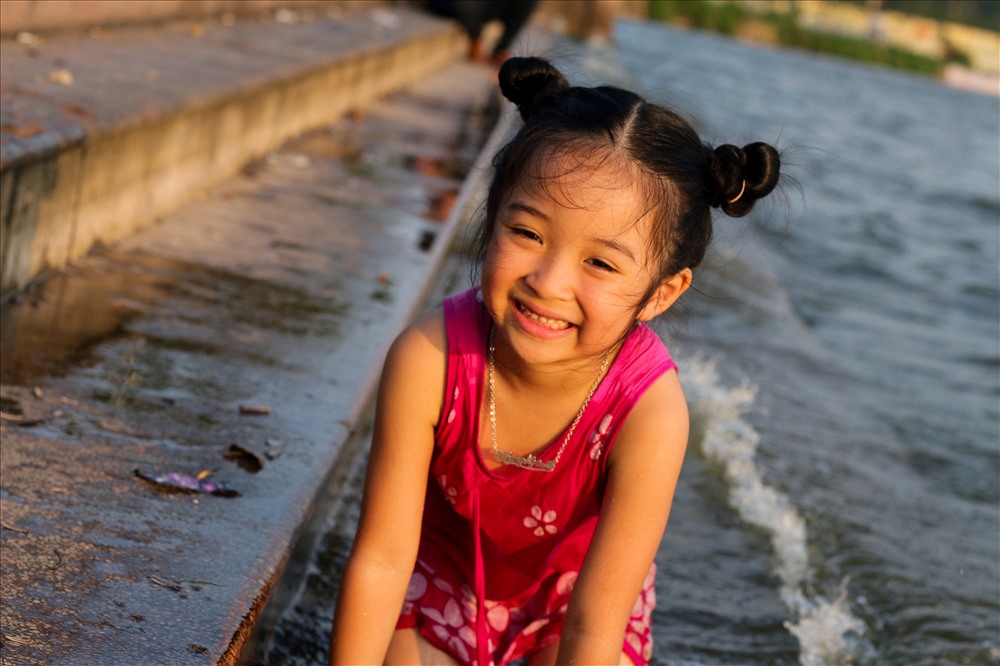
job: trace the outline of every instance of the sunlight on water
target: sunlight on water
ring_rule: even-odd
[[[767,532],[776,556],[776,573],[781,582],[780,595],[793,617],[785,625],[800,643],[800,663],[804,666],[814,666],[851,661],[865,634],[865,624],[850,612],[844,591],[833,600],[804,591],[811,586],[806,523],[787,496],[765,483],[755,460],[760,434],[743,418],[755,404],[756,388],[747,383],[731,388],[722,385],[716,370],[718,359],[693,358],[686,363],[684,386],[690,402],[693,420],[700,424],[703,435],[697,444],[706,458],[722,466],[729,489],[729,503],[745,522]]]

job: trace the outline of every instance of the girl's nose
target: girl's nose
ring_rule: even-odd
[[[550,252],[541,256],[525,277],[525,282],[539,297],[557,300],[569,297],[572,293],[572,272],[564,260]]]

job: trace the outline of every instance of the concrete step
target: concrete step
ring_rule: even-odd
[[[0,659],[3,663],[104,665],[233,664],[238,661],[298,538],[368,407],[384,353],[393,336],[416,314],[465,220],[473,217],[490,156],[513,118],[508,112],[495,124],[497,98],[491,71],[454,59],[432,74],[410,73],[410,84],[354,113],[295,137],[215,185],[199,181],[194,199],[136,231],[67,265],[3,305],[0,320],[0,494],[3,620]],[[134,471],[207,476],[239,493],[238,497],[166,491],[134,476]],[[422,25],[440,36],[441,24],[403,10],[392,11],[402,24]],[[268,46],[262,33],[253,47],[294,61],[298,45]]]
[[[265,154],[293,136],[336,119],[348,110],[364,108],[378,97],[453,63],[466,51],[466,39],[454,25],[400,5],[345,3],[345,7],[375,7],[297,21],[217,20],[131,28],[89,34],[0,40],[0,212],[0,293],[9,295],[46,270],[56,269],[88,252],[96,243],[111,244],[191,200],[200,191],[233,175],[249,160]]]

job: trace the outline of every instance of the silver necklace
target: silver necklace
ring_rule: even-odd
[[[563,452],[569,442],[591,399],[596,391],[608,368],[613,347],[605,354],[600,370],[596,378],[573,421],[554,459],[549,461],[543,461],[532,454],[524,457],[499,449],[497,443],[494,357],[495,359],[494,330],[491,325],[489,336],[488,361],[489,415],[492,434],[492,449],[495,456],[502,464],[514,466],[533,471],[553,472]]]

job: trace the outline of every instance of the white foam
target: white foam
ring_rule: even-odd
[[[729,488],[729,502],[745,522],[768,532],[776,557],[776,573],[781,582],[780,596],[792,615],[785,626],[799,641],[801,666],[815,666],[851,661],[852,642],[864,636],[865,624],[850,612],[844,582],[836,599],[831,600],[803,591],[812,587],[806,523],[787,496],[764,482],[756,461],[760,435],[744,417],[754,405],[757,389],[748,383],[735,387],[726,387],[719,379],[716,367],[719,359],[692,358],[684,363],[683,383],[691,406],[692,420],[701,427],[700,449],[705,457],[722,466]]]

